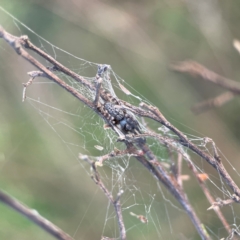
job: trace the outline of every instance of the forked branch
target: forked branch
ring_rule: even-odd
[[[118,134],[124,136],[121,140],[125,143],[128,153],[132,155],[152,173],[171,193],[186,211],[202,239],[210,239],[207,233],[190,204],[181,186],[177,181],[172,180],[168,172],[160,164],[153,164],[159,161],[149,148],[144,138],[148,136],[161,140],[163,144],[171,145],[172,142],[177,142],[183,146],[190,149],[206,161],[217,170],[228,185],[238,197],[233,199],[237,202],[240,196],[240,190],[225,169],[222,163],[216,154],[212,156],[204,152],[189,140],[186,135],[173,126],[156,107],[143,104],[139,108],[119,99],[115,99],[119,107],[123,107],[119,110],[118,114],[126,109],[139,116],[150,118],[160,123],[176,134],[176,139],[172,139],[166,142],[166,139],[161,139],[162,135],[148,133],[140,134],[135,131],[132,137],[128,137],[125,132],[125,136],[118,127],[112,125],[112,129]],[[49,79],[53,81],[66,90],[94,111],[108,123],[111,118],[107,118],[102,109],[102,105],[99,101],[100,97],[105,103],[115,98],[101,88],[101,81],[94,85],[92,84],[82,77],[73,72],[58,62],[53,58],[32,44],[26,36],[18,38],[8,33],[2,28],[0,26],[0,37],[4,39],[13,47],[15,51],[39,70]],[[59,71],[64,73],[90,89],[96,94],[95,101],[91,101],[63,81],[50,70],[39,62],[28,53],[23,47],[30,49],[54,65],[52,66]],[[115,205],[116,211],[120,206],[119,195],[115,201],[113,199],[102,185],[94,164],[92,164],[95,173],[94,177],[95,181],[102,189]],[[125,130],[129,130],[132,127],[130,123],[135,124],[135,120],[128,116],[124,119],[119,118],[119,123],[125,127]],[[123,230],[123,221],[119,218],[119,229],[121,234],[121,238],[125,240],[125,234]],[[112,116],[119,117],[119,115],[114,116],[116,109],[112,108]],[[224,81],[219,81],[223,84],[224,84]]]

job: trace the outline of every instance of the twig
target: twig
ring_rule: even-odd
[[[237,82],[233,80],[224,77],[208,69],[202,65],[196,62],[190,60],[188,61],[184,61],[177,64],[171,66],[170,68],[175,71],[178,72],[182,73],[186,73],[194,77],[199,77],[200,79],[208,81],[218,85],[234,93],[240,94],[240,84]]]
[[[148,223],[148,219],[144,216],[142,215],[138,215],[132,212],[130,212],[130,215],[135,217],[141,221],[143,223]]]
[[[96,164],[102,166],[103,162],[111,158],[116,157],[123,157],[130,154],[128,152],[127,150],[119,150],[115,148],[114,151],[113,151],[110,153],[103,156],[97,157],[97,161],[99,162],[96,162]]]
[[[204,193],[207,199],[212,206],[214,206],[213,208],[218,217],[222,223],[226,230],[229,234],[231,233],[231,229],[227,221],[219,208],[220,207],[216,207],[214,199],[211,194],[205,183],[205,182],[200,176],[197,170],[193,164],[189,161],[189,163],[188,161],[189,167],[192,171]],[[233,203],[235,201],[231,199]],[[208,211],[210,209],[209,207]]]
[[[62,240],[73,240],[73,238],[72,238],[62,230],[46,219],[39,214],[36,210],[32,209],[30,209],[22,204],[18,201],[7,194],[0,190],[0,201],[5,204],[7,205],[21,214],[26,217],[33,222],[57,239]]]
[[[191,109],[195,114],[199,114],[205,111],[210,110],[210,109],[215,107],[219,107],[223,105],[234,98],[236,94],[237,93],[235,93],[228,91],[218,96],[207,100],[199,103],[193,106]]]
[[[204,159],[213,167],[217,170],[226,182],[236,195],[240,197],[240,190],[239,188],[228,173],[221,162],[220,163],[218,158],[215,158],[208,154],[203,151],[198,147],[190,141],[188,139],[186,135],[185,135],[170,123],[163,115],[159,110],[152,106],[150,106],[142,102],[141,106],[149,110],[149,111],[155,115],[153,115],[148,112],[148,113],[141,111],[139,111],[139,115],[148,117],[160,123],[169,129],[179,137],[179,138],[178,142],[182,145],[190,149],[198,155],[202,157]],[[152,134],[147,134],[148,136],[157,137],[159,136],[155,134],[150,133]],[[138,113],[138,109],[133,107],[134,113]],[[144,133],[140,135],[144,136]]]
[[[220,207],[221,207],[234,203],[234,200],[232,199],[223,200],[219,198],[217,198],[216,201],[214,201],[212,202],[210,208],[209,206],[208,210],[214,209],[214,210],[219,208]]]
[[[120,198],[124,191],[122,190],[121,189],[118,193],[116,198],[113,203],[115,210],[117,216],[118,222],[120,233],[121,238],[122,240],[126,240],[126,232],[123,219],[121,206],[120,202]]]
[[[120,202],[120,198],[123,193],[123,190],[120,190],[117,195],[116,199],[114,200],[113,196],[108,190],[102,181],[96,167],[96,162],[90,160],[88,156],[86,156],[83,158],[82,159],[88,162],[92,167],[93,172],[94,174],[92,177],[92,178],[96,184],[100,187],[108,199],[112,204],[114,207],[116,214],[118,222],[119,229],[120,235],[121,240],[126,240],[126,232],[123,219],[121,206]]]
[[[213,152],[214,154],[213,155],[215,159],[219,162],[221,161],[221,159],[218,153],[218,152],[215,142],[210,138],[206,137],[203,139],[205,146],[208,142],[209,143],[212,145]]]
[[[240,237],[240,233],[238,229],[233,228],[231,231],[231,232],[227,238],[226,239],[226,240],[230,240],[234,239],[234,235],[238,236],[239,237]]]
[[[233,80],[224,77],[208,69],[204,66],[196,62],[190,60],[188,61],[184,61],[177,64],[171,66],[170,69],[177,72],[188,74],[196,78],[198,78],[204,80],[209,81],[222,87],[228,90],[230,90],[229,91],[209,100],[201,102],[202,103],[196,104],[193,108],[192,106],[192,111],[196,114],[202,113],[202,112],[214,107],[219,107],[231,100],[238,94],[240,93],[240,84],[237,82]]]
[[[239,197],[233,194],[231,199],[223,200],[219,198],[218,197],[216,202],[213,202],[212,206],[208,209],[210,209],[214,208],[216,206],[220,206],[220,207],[231,204],[232,203],[236,201],[240,201]]]
[[[26,36],[19,38],[16,37],[8,33],[0,26],[0,38],[2,38],[6,40],[14,49],[14,50],[26,60],[45,74],[48,79],[52,80],[69,92],[74,96],[80,100],[82,102],[91,108],[96,112],[95,107],[93,103],[73,88],[60,79],[60,78],[51,72],[48,68],[43,65],[29,54],[28,52],[23,49],[22,44],[26,42],[23,42],[23,39],[27,41],[27,37]]]
[[[23,83],[24,88],[23,89],[23,93],[22,102],[24,102],[26,98],[26,91],[27,87],[31,85],[33,81],[36,77],[47,77],[46,74],[41,71],[30,71],[32,72],[28,72],[28,74],[30,77],[29,81],[27,83]]]
[[[26,91],[27,87],[31,85],[33,81],[36,77],[43,77],[48,78],[48,77],[44,72],[40,71],[32,71],[27,73],[30,77],[29,81],[27,83],[23,83],[24,88],[23,89],[23,93],[22,102],[24,102],[26,98]],[[55,66],[51,67],[48,67],[46,68],[52,71],[56,71],[57,70]],[[0,29],[1,31],[1,27],[0,25]]]
[[[185,210],[187,213],[198,232],[202,239],[211,239],[210,237],[205,230],[203,225],[202,225],[195,212],[192,208],[185,194],[177,183],[178,182],[173,182],[171,177],[169,175],[159,163],[159,165],[155,165],[150,162],[147,158],[149,158],[149,160],[156,161],[154,154],[151,151],[145,143],[145,142],[141,140],[141,137],[139,143],[138,141],[138,146],[142,149],[145,155],[140,155],[136,156],[136,159],[145,167],[161,182],[165,185],[165,186],[173,195],[179,202]],[[131,143],[127,142],[126,144],[130,153],[135,154],[137,154],[135,146]]]
[[[177,163],[177,171],[178,169],[177,174],[177,179],[178,183],[182,188],[182,177],[181,179],[182,173],[182,154],[178,152]]]

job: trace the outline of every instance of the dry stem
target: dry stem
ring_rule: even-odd
[[[188,60],[187,61],[183,61],[178,63],[171,66],[171,70],[181,73],[187,74],[199,79],[211,82],[224,88],[229,91],[211,99],[202,102],[192,107],[192,111],[196,114],[202,113],[202,112],[211,109],[209,108],[217,107],[221,106],[234,98],[236,94],[237,95],[240,94],[240,84],[237,82],[233,80],[224,77],[210,70],[204,66],[194,61]]]
[[[153,164],[149,161],[158,162],[158,160],[148,147],[142,137],[148,136],[158,138],[164,145],[174,147],[172,143],[177,142],[190,149],[204,159],[217,170],[225,181],[237,196],[239,196],[233,199],[238,203],[240,195],[240,190],[225,169],[219,158],[215,155],[214,157],[204,152],[191,142],[188,139],[185,135],[171,124],[156,107],[145,105],[147,104],[142,104],[141,108],[132,105],[122,100],[118,100],[120,104],[139,116],[150,118],[158,122],[166,127],[176,134],[176,139],[163,138],[159,135],[150,133],[140,135],[132,142],[123,139],[128,149],[128,153],[134,155],[136,159],[148,169],[157,179],[163,183],[183,207],[189,216],[202,239],[210,239],[206,231],[193,210],[184,192],[179,184],[171,178],[164,168],[159,164]],[[96,99],[100,97],[105,101],[108,101],[112,97],[104,91],[90,83],[85,79],[65,67],[43,51],[32,44],[26,36],[19,38],[7,33],[4,29],[0,27],[0,36],[4,39],[13,47],[16,52],[29,62],[40,70],[49,79],[55,82],[74,96],[97,113],[106,121],[98,106],[92,102],[63,81],[24,50],[23,46],[32,50],[51,63],[52,63],[56,70],[62,72],[76,80],[96,93]],[[101,187],[108,199],[111,199],[117,212],[120,206],[119,197],[115,200],[102,184],[95,168],[95,174],[94,178],[96,183]],[[122,239],[125,239],[126,236],[123,230],[124,226],[120,215],[118,215],[119,228]],[[220,84],[224,85],[225,83],[224,79],[220,79],[215,76],[216,81],[218,80]],[[112,129],[119,134],[116,127]],[[141,154],[139,154],[139,149],[141,150]],[[93,164],[93,170],[96,165]],[[179,151],[175,146],[175,150]],[[236,86],[235,88],[234,88],[237,93]]]
[[[233,80],[224,77],[208,69],[204,66],[194,61],[188,60],[190,61],[184,61],[177,64],[171,66],[171,69],[178,72],[190,74],[191,76],[200,78],[200,79],[208,81],[218,85],[234,93],[240,94],[240,84],[237,82]]]
[[[40,215],[36,210],[32,209],[30,209],[22,204],[17,200],[11,197],[7,194],[0,190],[0,201],[4,203],[30,220],[57,239],[62,240],[74,240],[70,236],[63,231],[52,223]]]
[[[116,199],[114,200],[113,196],[109,191],[101,180],[101,179],[96,167],[96,162],[93,161],[89,159],[90,158],[86,156],[83,158],[82,159],[88,162],[92,167],[93,172],[94,174],[92,177],[93,181],[97,184],[104,193],[107,198],[112,204],[114,207],[116,214],[118,222],[119,229],[120,235],[121,240],[126,240],[126,232],[125,228],[122,214],[122,210],[120,202],[120,198],[123,193],[123,190],[120,190],[117,195]]]
[[[213,204],[215,203],[214,199],[211,194],[205,183],[199,176],[199,174],[197,170],[193,164],[189,161],[188,163],[190,168],[192,171],[204,193],[207,199],[212,206],[214,205],[215,206],[213,208],[218,217],[229,234],[230,234],[232,230],[231,229],[227,221],[223,215],[220,209]],[[234,201],[231,198],[232,202]]]
[[[195,114],[199,114],[203,112],[212,109],[210,108],[214,108],[219,107],[223,105],[229,101],[230,101],[234,98],[236,94],[229,91],[226,92],[218,96],[207,100],[199,103],[193,106],[191,109]]]

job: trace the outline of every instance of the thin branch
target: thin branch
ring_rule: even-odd
[[[130,155],[127,150],[123,150],[113,149],[115,150],[110,153],[103,156],[97,157],[97,163],[95,164],[102,166],[103,162],[111,158],[116,157],[123,157],[127,155]]]
[[[101,179],[96,167],[96,162],[90,160],[88,156],[87,156],[80,158],[82,159],[89,163],[92,167],[92,169],[94,174],[92,177],[92,178],[94,181],[100,188],[104,193],[108,199],[112,204],[114,207],[118,222],[119,229],[120,235],[121,240],[126,240],[126,230],[124,224],[122,213],[121,205],[120,202],[120,198],[123,193],[123,190],[120,190],[117,195],[116,199],[114,200],[113,196],[109,191],[101,180]]]
[[[179,137],[179,138],[178,142],[183,146],[187,147],[207,161],[210,165],[216,169],[217,171],[223,178],[227,184],[233,191],[236,195],[240,197],[240,190],[239,188],[228,173],[221,162],[220,163],[218,158],[215,158],[208,154],[203,151],[198,147],[190,141],[188,139],[186,135],[172,125],[163,115],[156,107],[151,106],[144,103],[142,103],[141,106],[149,110],[149,111],[154,114],[146,114],[145,112],[141,111],[140,112],[141,116],[145,116],[150,118],[160,123],[169,129]],[[154,134],[151,133],[146,135],[159,138],[157,134]],[[136,113],[138,112],[138,108],[133,108]],[[144,136],[144,133],[140,135]]]
[[[138,215],[132,212],[130,212],[130,215],[135,217],[141,221],[143,223],[148,223],[148,219],[144,216],[142,215]]]
[[[120,198],[124,191],[122,190],[121,189],[118,193],[116,198],[113,203],[115,210],[117,216],[118,222],[120,233],[121,238],[122,240],[126,240],[126,232],[124,223],[123,219],[121,206],[120,202]]]
[[[222,207],[226,205],[228,205],[236,201],[239,201],[240,200],[239,197],[235,196],[237,195],[232,195],[232,198],[231,199],[223,200],[219,198],[217,198],[217,201],[212,203],[212,206],[209,208],[207,209],[209,210],[217,206]]]
[[[23,93],[22,102],[24,102],[26,98],[26,91],[27,87],[28,87],[32,84],[34,79],[37,77],[41,77],[48,78],[48,77],[44,72],[40,71],[31,71],[27,73],[30,77],[29,81],[27,83],[23,83],[24,88],[23,89]],[[52,71],[56,71],[56,68],[54,67],[47,67],[48,69]],[[0,25],[0,29],[1,31],[1,27]]]
[[[164,169],[161,165],[162,164],[156,165],[152,164],[148,159],[155,162],[156,160],[154,155],[145,143],[145,142],[141,140],[141,137],[138,142],[138,144],[139,148],[143,150],[144,154],[145,155],[140,155],[136,156],[136,159],[145,167],[161,182],[165,185],[165,186],[179,202],[187,213],[198,232],[202,239],[211,239],[209,235],[207,233],[203,225],[198,218],[195,212],[189,202],[185,194],[181,188],[177,183],[178,182],[173,182],[171,177],[169,175]],[[127,142],[126,144],[130,153],[135,154],[137,154],[135,146],[131,143]]]
[[[174,71],[191,75],[191,76],[200,78],[200,79],[208,81],[218,85],[234,93],[239,94],[240,94],[240,83],[239,83],[235,81],[224,77],[208,69],[204,66],[196,62],[190,60],[188,61],[184,61],[177,64],[171,66],[170,68]]]
[[[234,239],[234,235],[238,236],[239,237],[240,237],[240,233],[238,229],[233,228],[231,231],[231,235],[230,233],[229,235],[226,239],[226,240],[230,240]]]
[[[214,108],[219,107],[223,105],[229,101],[231,101],[235,96],[237,94],[229,91],[226,92],[218,96],[207,100],[199,103],[193,106],[191,109],[195,114],[199,114],[206,111],[212,109],[210,108]]]
[[[209,210],[213,209],[215,210],[219,208],[220,207],[221,207],[234,203],[234,200],[233,199],[229,199],[223,200],[219,198],[217,198],[215,202],[214,199],[211,203],[211,206],[207,209]]]
[[[182,173],[182,153],[181,155],[178,151],[177,164],[177,171],[178,169],[177,174],[177,179],[178,183],[182,188],[182,177],[181,179]]]
[[[28,72],[28,74],[30,77],[29,81],[27,83],[23,83],[24,88],[23,89],[23,93],[22,102],[24,102],[26,98],[26,91],[27,87],[28,87],[32,84],[34,79],[37,77],[45,77],[47,78],[46,74],[44,72],[40,71],[30,71],[32,72]]]
[[[78,82],[79,82],[90,89],[95,90],[95,87],[88,81],[83,77],[79,75],[67,68],[63,65],[54,59],[54,58],[47,54],[39,48],[38,48],[33,44],[30,41],[27,36],[21,36],[20,38],[20,42],[22,43],[24,47],[30,49],[36,53],[41,56],[54,66],[56,69],[57,70],[62,72],[69,76]],[[3,27],[2,30],[0,28],[0,32],[3,30]],[[0,37],[1,37],[1,33],[0,33]],[[6,34],[10,35],[9,33]],[[4,37],[3,38],[6,40]]]
[[[8,33],[0,26],[0,38],[4,39],[12,46],[14,50],[26,60],[45,74],[48,79],[52,80],[70,93],[77,98],[82,102],[91,108],[96,112],[94,104],[77,91],[73,88],[67,84],[57,76],[51,72],[48,68],[43,65],[29,54],[26,50],[24,50],[22,46],[23,40],[23,39],[28,42],[27,39],[29,39],[25,36],[24,36],[20,38],[14,36]]]
[[[33,222],[57,239],[62,240],[73,240],[73,238],[72,238],[62,230],[46,219],[39,214],[36,210],[32,209],[30,209],[15,199],[11,197],[7,194],[0,190],[0,201],[21,214],[26,217]]]
[[[190,168],[192,171],[204,193],[207,199],[212,206],[214,206],[216,207],[213,207],[214,210],[220,220],[228,233],[230,234],[231,233],[231,229],[227,221],[223,215],[220,209],[219,208],[214,205],[215,201],[205,183],[205,182],[200,176],[197,170],[193,164],[189,161],[188,163]],[[235,201],[231,199],[233,203]]]

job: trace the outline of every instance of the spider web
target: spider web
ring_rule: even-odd
[[[196,232],[186,214],[179,205],[161,184],[129,155],[106,159],[102,167],[98,167],[101,179],[114,197],[122,189],[121,203],[128,239],[180,239],[197,238]],[[44,121],[46,128],[50,128],[63,144],[69,154],[86,174],[86,181],[91,181],[92,170],[88,164],[81,159],[87,156],[93,160],[97,161],[102,157],[116,149],[125,150],[124,144],[118,141],[118,136],[109,128],[104,127],[104,121],[93,112],[54,83],[43,78],[36,78],[33,83],[27,90],[26,104],[31,105],[38,113]],[[62,64],[94,84],[97,71],[100,64],[82,59],[57,47],[40,36],[8,13],[16,27],[16,35],[28,35],[31,41]],[[96,228],[96,232],[101,236],[107,236],[119,240],[119,231],[115,211],[106,198],[102,206],[99,202],[99,196],[104,197],[100,191],[96,193],[89,198],[90,203],[83,216],[89,215],[92,202],[96,203],[96,217],[99,213],[102,223],[99,227],[97,221],[93,221],[88,227],[91,231]],[[134,105],[138,105],[142,102],[152,104],[139,93],[137,92],[109,66],[109,70],[103,79],[103,88],[107,90],[114,96],[121,96],[126,101]],[[218,239],[227,235],[223,227],[215,226],[214,222],[219,221],[213,211],[208,211],[202,205],[194,205],[194,199],[192,201],[194,209],[205,224],[205,228],[213,239]],[[215,197],[219,196],[223,199],[229,199],[232,195],[218,173],[209,173],[208,187]],[[171,159],[167,149],[154,139],[148,139],[148,143],[151,149],[168,170],[175,161]],[[58,76],[75,89],[89,99],[93,101],[95,97],[95,93],[64,74],[55,72]],[[166,128],[148,120],[137,118],[144,133],[146,126],[163,135],[172,138],[177,137]],[[200,173],[208,172],[206,164],[186,148],[178,145],[179,152],[191,157],[193,164]],[[185,133],[188,138],[208,154],[213,155],[213,149],[211,144],[207,144],[205,137]],[[228,222],[232,228],[238,229],[239,222],[237,209],[232,205],[225,212],[228,217]],[[76,223],[75,232],[72,236],[78,239],[90,239],[83,230],[84,226],[81,224],[84,219]],[[186,222],[193,229],[186,234],[181,230]],[[184,169],[184,174],[191,175],[190,171]],[[1,51],[6,52],[6,48],[2,44]],[[220,155],[231,165],[227,158],[222,154]],[[236,172],[239,178],[238,170],[231,166]],[[176,153],[173,153],[173,159],[176,159]],[[190,193],[189,198],[195,199]],[[45,66],[49,64],[44,61]],[[140,216],[144,217],[142,221]]]

